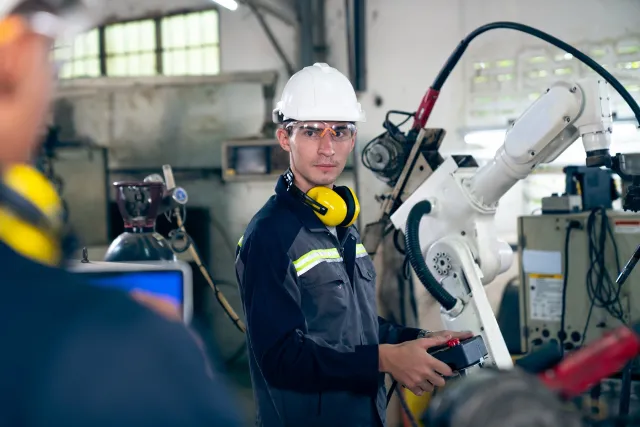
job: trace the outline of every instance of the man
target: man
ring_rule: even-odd
[[[359,205],[348,189],[334,187],[354,147],[356,134],[355,122],[364,121],[365,117],[352,86],[346,77],[326,64],[319,63],[303,69],[290,78],[274,113],[274,122],[281,124],[276,134],[281,147],[290,154],[290,168],[277,182],[275,193],[251,221],[238,246],[236,268],[246,319],[251,372],[258,413],[258,424],[265,427],[288,426],[385,426],[386,395],[383,375],[387,373],[417,395],[444,384],[443,376],[452,375],[451,368],[426,353],[429,347],[442,344],[452,337],[467,338],[469,333],[457,334],[446,331],[430,334],[425,331],[392,324],[377,316],[375,293],[376,277],[372,261],[362,246],[358,232],[352,224]],[[314,199],[329,208],[326,214],[315,204]],[[341,215],[335,206],[344,202]],[[338,193],[344,194],[343,202],[336,199]]]
[[[180,322],[168,320],[118,291],[89,285],[60,267],[62,247],[59,240],[53,238],[55,228],[43,226],[55,224],[54,215],[41,207],[43,203],[56,210],[55,192],[30,164],[45,122],[52,90],[53,67],[49,60],[54,36],[78,23],[64,21],[65,16],[81,19],[82,1],[42,1],[3,0],[0,4],[0,170],[3,179],[0,194],[0,259],[2,264],[0,310],[0,379],[0,426],[76,426],[239,426],[240,422],[228,391],[213,374],[192,335]]]

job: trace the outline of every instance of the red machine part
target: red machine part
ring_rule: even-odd
[[[600,339],[570,354],[554,367],[539,374],[539,378],[545,385],[565,398],[575,397],[587,391],[601,380],[613,374],[622,370],[626,363],[640,354],[640,337],[637,332],[640,328],[640,323],[630,327],[624,326],[607,333]]]
[[[412,126],[412,130],[419,131],[425,126],[430,115],[434,107],[439,95],[439,91],[432,88],[429,88],[423,98],[415,115],[414,121]]]

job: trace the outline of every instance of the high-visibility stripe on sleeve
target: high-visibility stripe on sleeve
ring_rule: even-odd
[[[295,268],[298,276],[300,276],[309,271],[309,270],[323,262],[341,262],[342,258],[336,248],[332,248],[328,249],[319,249],[313,250],[305,254],[293,262]]]
[[[358,258],[363,257],[368,255],[366,249],[363,244],[357,244],[356,247],[356,258]]]
[[[239,240],[238,243],[238,247],[241,247],[243,242],[243,238],[244,236],[242,235]]]

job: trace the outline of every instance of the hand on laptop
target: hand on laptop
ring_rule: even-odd
[[[145,291],[136,289],[130,292],[133,298],[140,303],[150,308],[166,318],[172,320],[182,322],[182,313],[179,306],[170,300],[149,293]]]

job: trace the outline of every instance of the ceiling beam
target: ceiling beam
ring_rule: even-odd
[[[273,5],[264,0],[236,0],[241,4],[252,7],[276,18],[282,22],[294,28],[299,26],[297,17],[295,11],[295,9],[288,7],[289,2],[287,0],[287,10]]]

